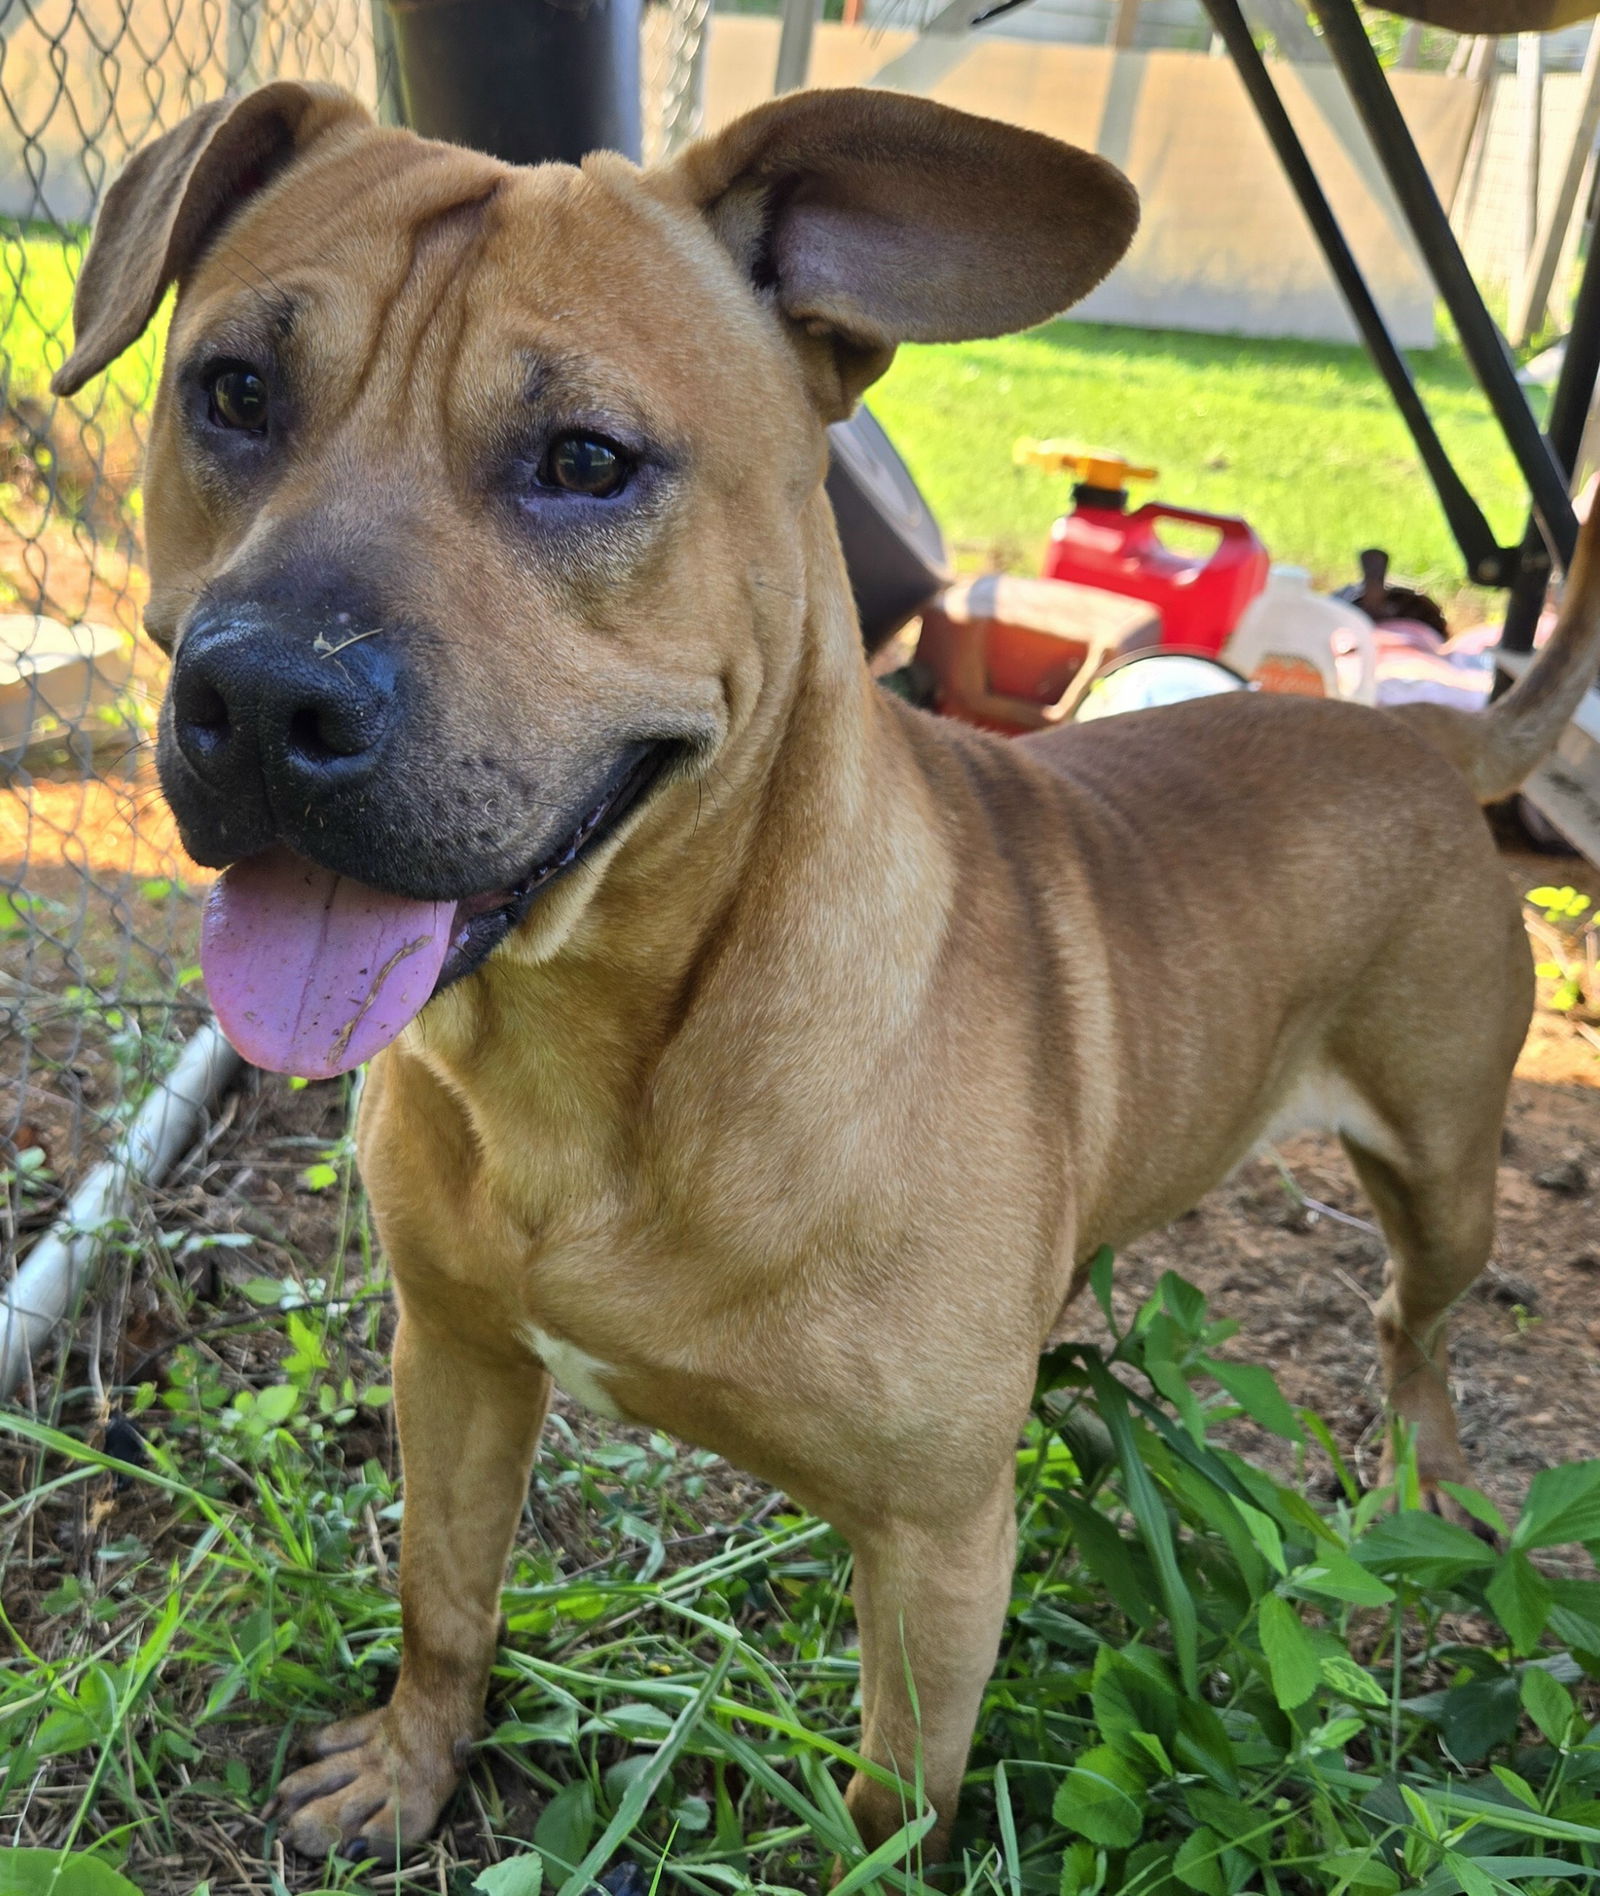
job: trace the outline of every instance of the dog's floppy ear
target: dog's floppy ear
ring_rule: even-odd
[[[823,373],[818,400],[843,414],[885,368],[900,341],[954,341],[1008,333],[1054,316],[1096,285],[1124,253],[1138,224],[1138,200],[1132,186],[1111,163],[1046,136],[902,94],[871,89],[797,91],[756,108],[680,155],[668,176],[691,197],[758,292],[808,335],[831,342],[833,365],[814,360]]]
[[[169,285],[189,269],[221,221],[246,196],[263,185],[314,140],[337,125],[372,121],[356,98],[332,86],[279,82],[264,87],[239,100],[221,100],[202,107],[172,131],[135,153],[106,196],[74,291],[74,351],[50,384],[57,395],[71,395],[131,345],[145,331]]]

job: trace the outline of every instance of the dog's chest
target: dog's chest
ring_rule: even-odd
[[[570,1341],[561,1339],[530,1320],[522,1323],[519,1333],[523,1342],[541,1360],[557,1388],[593,1412],[609,1420],[622,1421],[628,1419],[608,1387],[608,1376],[615,1373],[615,1367]]]

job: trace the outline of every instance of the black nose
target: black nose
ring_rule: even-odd
[[[174,738],[189,765],[213,788],[238,792],[261,789],[300,792],[355,787],[375,769],[394,713],[396,669],[380,634],[367,635],[331,613],[326,625],[291,624],[256,606],[210,608],[187,629],[175,659],[170,688]]]

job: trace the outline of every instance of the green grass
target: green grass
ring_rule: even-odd
[[[1010,568],[1037,572],[1050,521],[1070,504],[1067,481],[1013,465],[1012,446],[1020,436],[1058,436],[1160,467],[1160,482],[1135,488],[1135,500],[1155,494],[1178,505],[1246,516],[1277,559],[1307,566],[1320,586],[1358,578],[1357,553],[1368,545],[1388,548],[1396,572],[1449,599],[1465,585],[1464,566],[1408,437],[1372,367],[1359,349],[1058,322],[1020,336],[954,346],[907,346],[867,399],[906,458],[952,545],[996,547]],[[1448,449],[1503,542],[1520,538],[1526,513],[1525,488],[1457,349],[1444,347],[1413,356],[1414,375]]]
[[[57,404],[49,391],[50,378],[68,356],[72,339],[72,290],[83,255],[82,234],[43,234],[0,220],[0,388],[8,437],[14,436],[38,478],[19,487],[14,478],[0,486],[0,516],[19,527],[31,519],[41,483],[49,486],[58,504],[100,533],[136,525],[140,505],[137,484],[143,441],[142,423],[154,394],[168,318],[164,310],[141,339],[69,401]]]

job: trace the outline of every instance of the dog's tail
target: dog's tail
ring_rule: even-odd
[[[1424,702],[1396,708],[1392,711],[1456,763],[1483,804],[1511,795],[1555,745],[1600,669],[1600,500],[1598,496],[1582,524],[1557,623],[1549,640],[1514,686],[1485,712],[1466,712]]]

